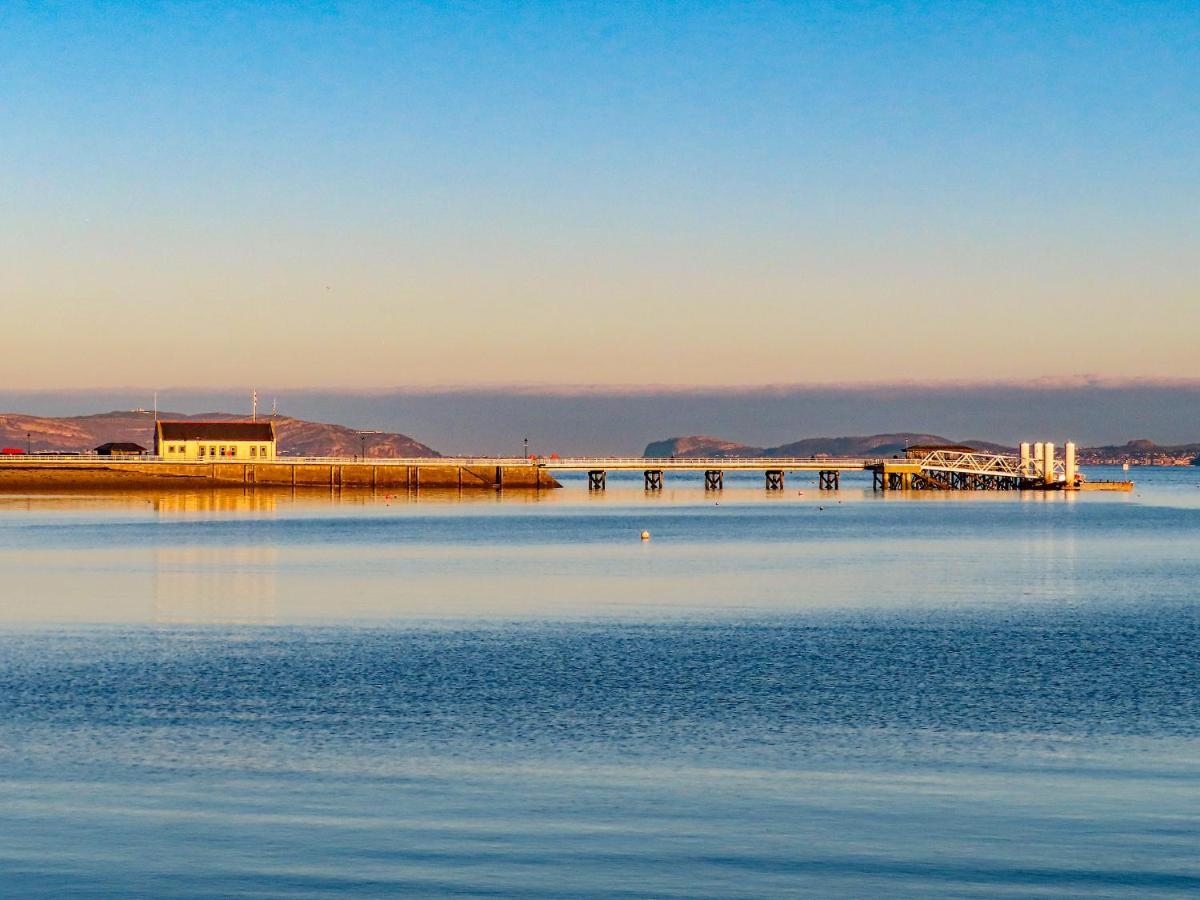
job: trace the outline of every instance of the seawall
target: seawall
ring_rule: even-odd
[[[424,488],[476,490],[516,489],[533,490],[560,488],[561,484],[541,468],[526,461],[459,461],[444,458],[412,461],[350,459],[322,461],[279,459],[261,462],[236,462],[178,463],[153,460],[106,460],[93,458],[63,460],[29,459],[0,459],[0,491],[91,489],[187,489],[221,487],[342,487],[417,490]]]

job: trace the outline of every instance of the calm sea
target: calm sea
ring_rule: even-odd
[[[671,479],[663,496],[646,497],[638,482],[612,478],[605,496],[589,496],[581,481],[540,497],[241,494],[0,497],[0,894],[7,896],[512,896],[517,897],[1184,896],[1200,894],[1200,470],[1136,470],[1134,494],[878,497],[854,478],[836,496],[794,477],[781,495],[766,495],[757,478],[729,478],[721,496],[705,495],[699,480]]]

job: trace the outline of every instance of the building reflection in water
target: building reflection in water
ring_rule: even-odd
[[[156,564],[154,606],[156,620],[165,623],[273,623],[277,617],[277,583],[278,561],[276,548],[269,546],[162,546],[155,549]]]
[[[1020,573],[1024,597],[1036,601],[1064,602],[1071,603],[1079,600],[1079,579],[1077,569],[1078,552],[1075,529],[1063,527],[1061,518],[1042,515],[1031,518],[1029,525],[1020,532],[1020,539],[1012,561],[1013,569]],[[1048,492],[1026,491],[1019,494],[1020,502],[1029,506],[1045,506],[1055,504],[1072,507],[1080,501],[1077,493],[1054,491]]]
[[[256,543],[161,545],[155,547],[155,581],[154,608],[156,620],[163,623],[211,624],[216,623],[274,623],[278,616],[277,586],[279,562],[277,549],[270,544]],[[164,519],[236,518],[243,514],[255,519],[271,516],[276,510],[277,495],[265,492],[212,491],[161,495],[154,499],[155,510]]]
[[[154,495],[152,502],[157,513],[165,517],[191,516],[204,517],[210,514],[253,514],[259,516],[276,512],[281,495],[277,492],[259,491],[218,491],[166,493]]]

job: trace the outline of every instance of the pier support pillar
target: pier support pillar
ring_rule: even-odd
[[[1067,442],[1064,447],[1064,471],[1067,489],[1074,489],[1076,486],[1077,475],[1076,452],[1076,446],[1074,442]]]
[[[1044,459],[1043,466],[1044,484],[1050,485],[1055,483],[1055,445],[1051,442],[1044,443]]]
[[[784,490],[784,470],[767,470],[765,473],[765,486],[767,491],[780,491]]]
[[[663,474],[662,470],[645,470],[644,477],[645,490],[650,491],[661,491],[663,487]]]
[[[606,488],[606,470],[590,470],[588,473],[589,485],[588,483],[589,491],[604,491]]]
[[[718,491],[723,490],[723,470],[705,470],[705,491]]]
[[[873,491],[886,491],[887,488],[886,477],[882,468],[872,468],[873,480]]]
[[[821,470],[819,473],[819,490],[838,490],[840,485],[840,472],[837,470]]]

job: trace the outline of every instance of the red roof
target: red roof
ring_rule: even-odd
[[[209,441],[275,441],[274,427],[271,421],[250,422],[240,421],[184,421],[158,421],[158,433],[164,441],[186,441],[190,440]]]

